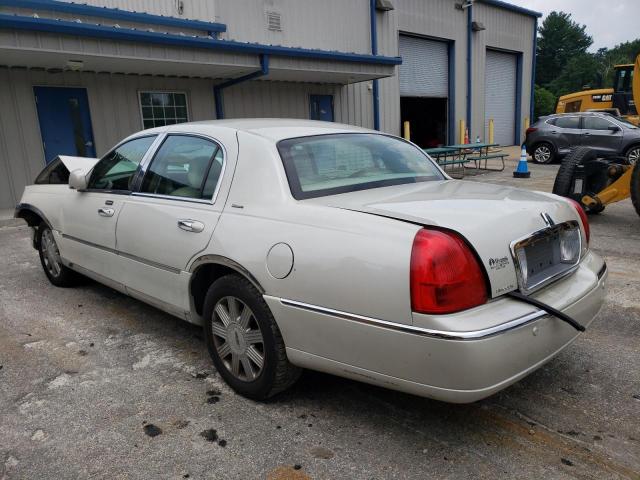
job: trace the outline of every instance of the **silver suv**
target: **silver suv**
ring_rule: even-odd
[[[600,156],[625,156],[632,165],[640,156],[640,128],[619,117],[607,113],[595,112],[579,112],[567,114],[559,114],[542,117],[527,130],[525,142],[526,149],[536,163],[550,163],[565,156],[573,148],[580,146],[587,146],[595,149]]]

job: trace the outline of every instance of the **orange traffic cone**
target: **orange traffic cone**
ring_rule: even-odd
[[[468,128],[465,128],[464,143],[465,144],[469,144],[470,142],[469,137],[469,133]]]

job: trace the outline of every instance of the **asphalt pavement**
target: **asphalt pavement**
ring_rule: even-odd
[[[132,478],[251,479],[357,479],[460,478],[578,479],[640,479],[640,219],[627,200],[591,217],[593,249],[605,257],[609,267],[609,290],[604,308],[587,332],[551,362],[523,380],[491,398],[469,405],[451,405],[308,371],[294,388],[267,403],[256,403],[234,394],[222,381],[209,360],[200,329],[91,281],[74,289],[59,289],[48,283],[30,243],[28,227],[10,222],[0,228],[0,479]],[[506,172],[469,177],[470,181],[486,181],[550,191],[557,166],[532,166],[532,179],[515,181],[511,175],[515,162],[509,162]]]

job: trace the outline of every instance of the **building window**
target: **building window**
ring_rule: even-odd
[[[144,129],[186,122],[189,121],[187,105],[187,97],[186,93],[180,92],[140,92],[140,102],[143,125]]]

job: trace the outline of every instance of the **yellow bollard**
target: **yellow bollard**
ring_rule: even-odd
[[[409,141],[410,141],[410,122],[408,121],[404,121],[403,124],[403,138]]]
[[[494,119],[489,119],[488,131],[489,143],[493,144],[494,142]]]
[[[465,122],[464,120],[460,120],[459,123],[459,144],[464,144],[465,132]]]
[[[530,121],[529,117],[525,117],[524,123],[524,127],[525,131],[530,127]]]

